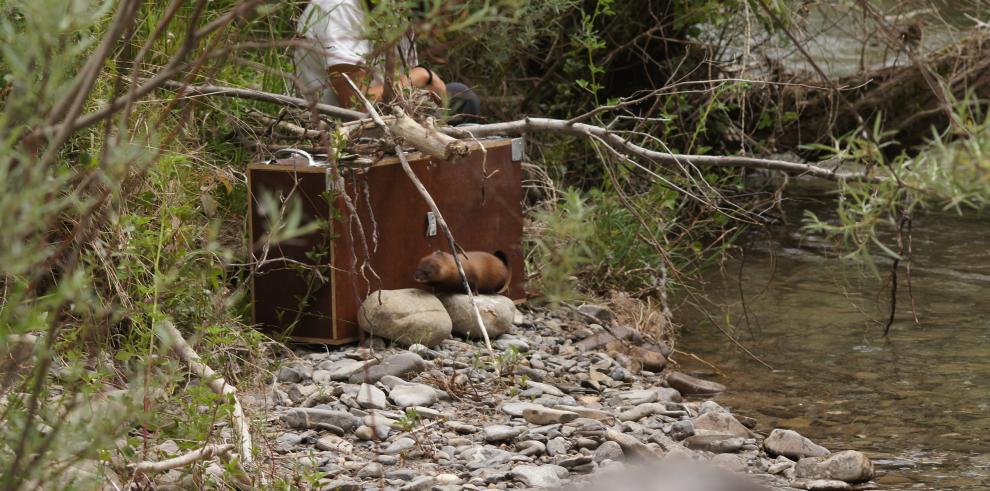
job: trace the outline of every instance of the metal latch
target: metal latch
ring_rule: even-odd
[[[512,139],[511,146],[511,158],[514,162],[518,161],[522,161],[524,157],[524,151],[525,141],[523,137]]]
[[[437,224],[436,217],[432,211],[427,212],[427,237],[433,237],[437,235]]]

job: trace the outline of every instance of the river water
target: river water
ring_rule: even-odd
[[[756,417],[765,433],[776,427],[793,429],[834,451],[855,448],[873,458],[881,475],[876,480],[885,489],[990,489],[990,225],[990,217],[938,212],[915,217],[913,235],[914,260],[912,282],[919,323],[914,323],[903,267],[900,276],[896,318],[887,337],[881,335],[889,304],[887,266],[880,279],[855,264],[837,257],[824,240],[800,233],[800,218],[805,209],[826,217],[834,205],[827,198],[789,198],[785,204],[789,223],[751,234],[744,244],[744,253],[706,274],[700,292],[717,304],[704,307],[708,317],[683,303],[675,315],[684,325],[677,347],[715,365],[721,373],[682,354],[676,357],[686,370],[730,386],[717,400],[743,414]],[[712,325],[708,315],[775,370],[768,370],[742,351]]]

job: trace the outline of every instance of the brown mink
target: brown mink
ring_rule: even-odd
[[[505,261],[490,253],[479,251],[469,251],[458,254],[470,287],[474,293],[483,294],[499,293],[508,287],[510,273]],[[441,251],[437,251],[422,258],[414,276],[416,281],[430,286],[440,291],[452,293],[465,293],[463,283],[452,254]]]

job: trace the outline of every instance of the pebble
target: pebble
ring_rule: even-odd
[[[535,465],[522,465],[512,468],[512,476],[521,481],[528,486],[538,488],[555,488],[561,485],[561,474],[566,477],[567,471],[559,466],[549,465],[533,466]]]
[[[578,414],[582,418],[586,418],[601,421],[614,419],[614,416],[610,413],[602,410],[589,408],[581,406],[567,405],[558,405],[553,408],[555,409],[573,412]]]
[[[530,346],[526,341],[511,335],[505,334],[494,341],[493,345],[500,350],[509,350],[510,348],[514,348],[519,352],[526,352],[530,351]]]
[[[694,419],[694,425],[696,433],[700,433],[699,429],[712,433],[723,434],[727,434],[744,438],[749,438],[753,436],[752,432],[744,426],[729,413],[715,412],[708,412]]]
[[[497,443],[513,439],[525,432],[525,429],[520,427],[514,427],[503,425],[489,425],[484,427],[484,433],[485,441],[491,443]]]
[[[452,430],[460,434],[467,434],[476,433],[479,429],[478,427],[468,424],[457,421],[448,421],[444,424]]]
[[[413,372],[419,372],[425,370],[427,366],[426,361],[415,353],[406,351],[386,357],[380,364],[372,366],[367,369],[367,374],[363,371],[352,374],[349,379],[351,383],[359,383],[363,382],[372,383],[377,382],[384,377],[389,375],[402,378],[401,377]]]
[[[682,442],[685,447],[694,450],[706,451],[716,453],[729,453],[736,452],[742,449],[745,440],[742,438],[729,435],[707,434],[705,435],[695,435],[687,438]]]
[[[297,428],[314,428],[321,424],[325,424],[335,426],[349,432],[360,424],[360,420],[356,417],[345,411],[341,411],[312,408],[295,408],[284,414],[282,418],[290,427]]]
[[[816,444],[809,439],[792,430],[780,429],[774,429],[767,438],[763,442],[764,447],[771,456],[784,456],[791,459],[796,460],[807,457],[821,457],[829,454],[829,451],[825,448]]]
[[[362,478],[378,478],[384,476],[384,468],[382,464],[376,462],[372,462],[364,467],[357,473],[357,477]]]
[[[315,445],[317,449],[325,451],[334,451],[344,455],[352,453],[353,449],[353,445],[348,441],[336,435],[328,435],[319,438]]]
[[[682,394],[687,395],[707,395],[714,394],[725,391],[726,387],[721,384],[696,378],[679,372],[671,372],[666,381],[669,386],[677,390]]]
[[[285,383],[296,384],[303,381],[305,377],[301,371],[295,367],[283,366],[278,371],[276,375],[276,380],[281,383]]]
[[[680,441],[692,436],[695,434],[695,429],[694,422],[688,419],[686,420],[680,420],[673,423],[668,434],[674,441]]]
[[[528,440],[518,443],[516,447],[520,455],[529,456],[538,456],[546,453],[547,449],[546,445],[542,442],[534,440]]]
[[[372,359],[365,361],[349,359],[345,358],[337,361],[331,361],[323,362],[318,365],[318,370],[314,371],[313,376],[314,382],[321,385],[328,385],[334,381],[343,381],[347,380],[353,375],[362,372],[364,368],[375,364],[378,360]]]
[[[599,463],[609,460],[618,462],[624,460],[624,454],[620,445],[613,441],[606,441],[599,446],[595,451],[594,456],[594,462]]]
[[[381,452],[385,455],[396,455],[401,453],[414,447],[416,444],[415,440],[407,437],[403,437],[396,440],[392,443],[384,450]]]
[[[554,396],[561,397],[566,395],[559,389],[549,384],[538,382],[531,380],[526,380],[526,387],[535,389],[539,390],[542,394],[546,394]]]
[[[558,423],[566,423],[577,419],[579,415],[573,412],[553,409],[541,406],[525,408],[522,413],[523,418],[529,423],[539,425],[544,425]]]
[[[547,454],[553,457],[567,454],[570,446],[566,439],[562,437],[556,437],[547,441],[546,448]]]
[[[386,396],[383,391],[372,385],[366,383],[361,385],[356,399],[359,406],[365,409],[378,409],[382,410],[386,408],[387,404]]]

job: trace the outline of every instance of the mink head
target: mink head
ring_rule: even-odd
[[[427,283],[433,281],[442,276],[444,268],[444,252],[437,251],[432,254],[424,257],[420,262],[414,274],[414,279],[420,283]]]

